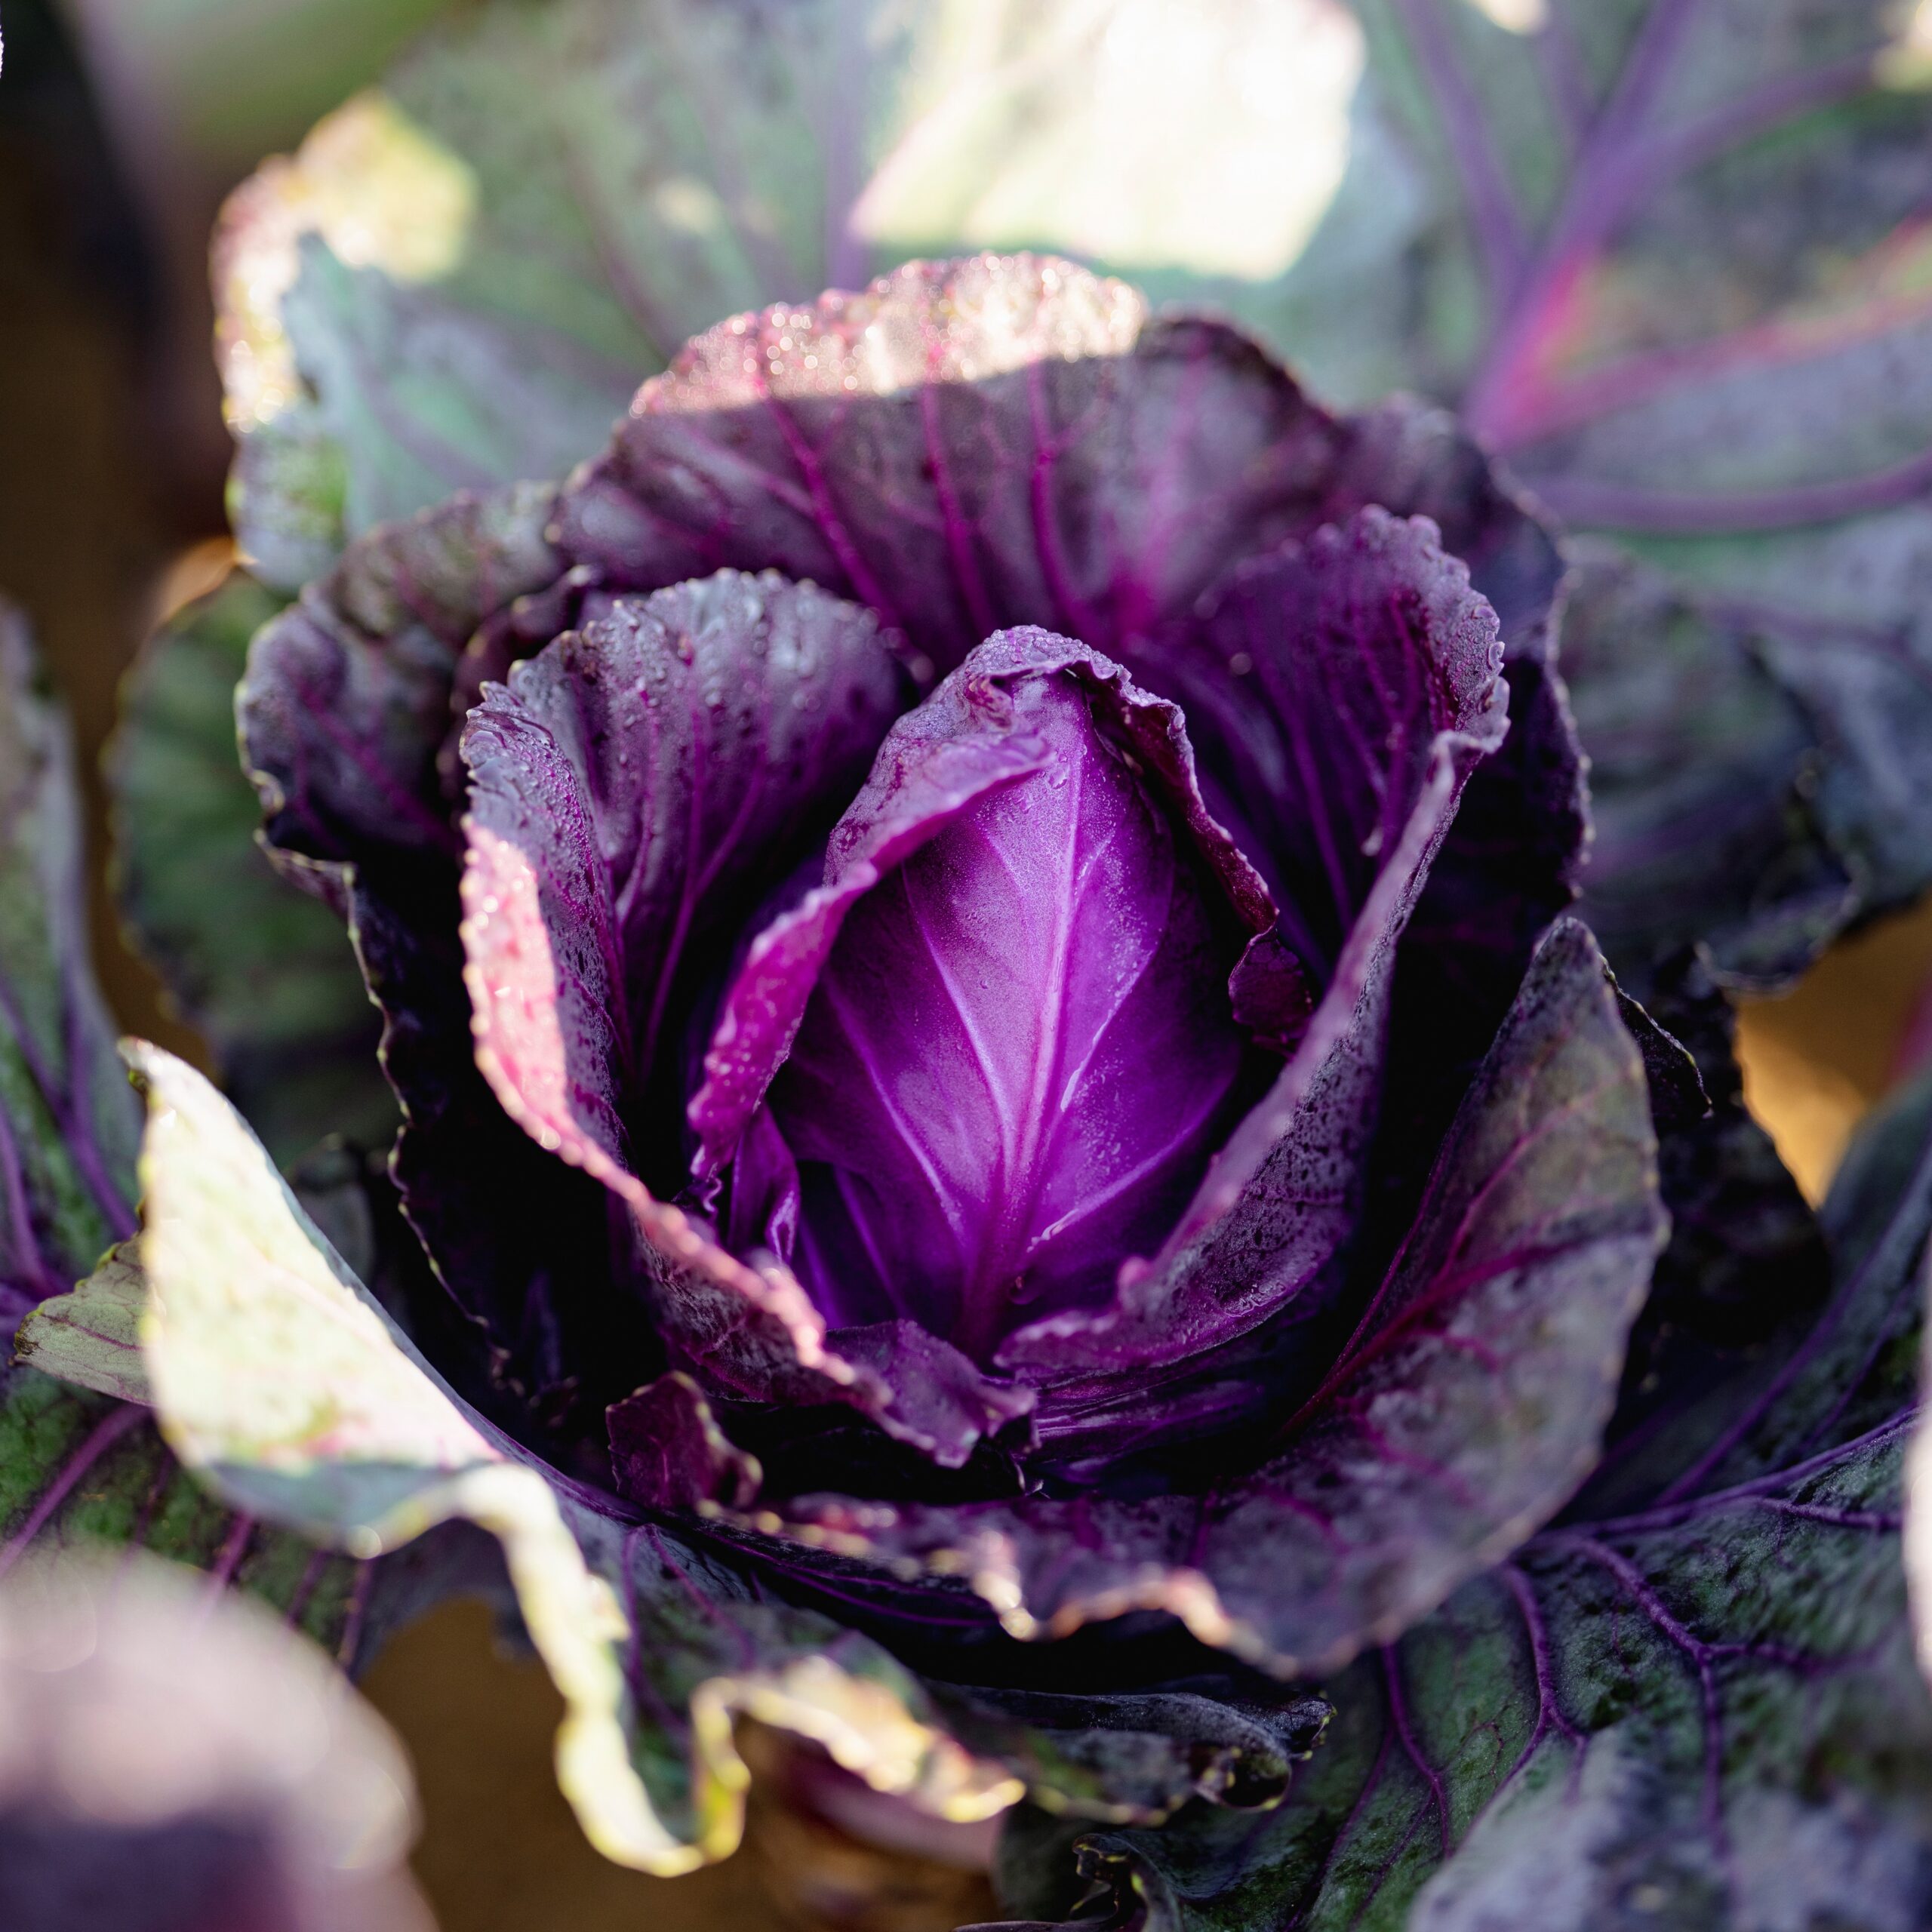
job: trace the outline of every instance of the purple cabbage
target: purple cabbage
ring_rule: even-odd
[[[963,1711],[1081,1690],[1282,1702],[1278,1684],[1389,1641],[1561,1509],[1595,1461],[1664,1227],[1645,1064],[1589,934],[1564,918],[1585,828],[1579,755],[1551,657],[1558,559],[1550,536],[1446,417],[1406,403],[1349,419],[1323,411],[1251,340],[1057,261],[1023,257],[910,266],[867,290],[722,323],[643,388],[607,452],[564,483],[474,496],[371,535],[257,638],[238,705],[272,850],[352,920],[406,1121],[394,1167],[408,1217],[488,1361],[438,1364],[614,1523],[667,1523],[719,1567],[880,1636]],[[1636,1015],[1654,1063],[1681,1051]]]

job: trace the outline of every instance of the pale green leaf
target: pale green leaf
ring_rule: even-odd
[[[15,1361],[59,1380],[131,1403],[152,1406],[152,1398],[140,1349],[139,1327],[146,1291],[137,1238],[110,1249],[96,1269],[68,1294],[42,1302],[26,1319],[15,1337]]]
[[[242,1119],[203,1078],[171,1055],[135,1041],[125,1049],[148,1098],[143,1252],[151,1287],[141,1331],[164,1432],[178,1455],[232,1502],[364,1555],[395,1547],[439,1522],[463,1518],[488,1529],[501,1543],[525,1623],[565,1701],[557,1746],[558,1779],[592,1841],[617,1861],[668,1875],[731,1850],[741,1829],[745,1771],[730,1741],[734,1718],[749,1714],[804,1733],[878,1785],[964,1815],[986,1815],[1017,1795],[1013,1780],[974,1763],[921,1714],[916,1687],[881,1654],[814,1617],[798,1632],[738,1583],[740,1625],[718,1623],[638,1658],[632,1620],[613,1583],[620,1580],[652,1626],[678,1622],[689,1577],[658,1540],[646,1545],[574,1492],[564,1492],[463,1407],[396,1331],[308,1218]],[[652,1676],[668,1669],[685,1716],[669,1735],[657,1724],[637,1731],[632,1672]],[[682,1835],[655,1807],[648,1783],[681,1796]],[[685,1764],[653,1764],[681,1737],[689,1752]]]

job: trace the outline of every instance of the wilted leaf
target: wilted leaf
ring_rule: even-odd
[[[670,1875],[731,1850],[741,1823],[744,1770],[729,1740],[731,1718],[751,1715],[817,1738],[847,1767],[946,1815],[987,1816],[1018,1795],[1013,1779],[975,1761],[931,1725],[917,1684],[864,1638],[761,1602],[743,1580],[691,1577],[719,1566],[578,1486],[558,1484],[466,1410],[417,1358],[309,1222],[238,1116],[201,1077],[171,1057],[137,1043],[128,1049],[148,1094],[151,1120],[141,1161],[148,1217],[142,1238],[151,1288],[143,1334],[164,1430],[182,1457],[230,1500],[365,1556],[408,1541],[439,1522],[464,1517],[490,1530],[502,1543],[524,1622],[565,1700],[557,1752],[559,1780],[592,1842],[620,1862]]]

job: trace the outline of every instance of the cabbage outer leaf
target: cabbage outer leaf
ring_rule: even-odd
[[[1124,1925],[1201,1932],[1284,1920],[1309,1926],[1595,1927],[1635,1901],[1652,1921],[1754,1931],[1810,1915],[1864,1932],[1894,1932],[1924,1918],[1932,1703],[1912,1665],[1907,1574],[1924,1657],[1927,1570],[1920,1481],[1925,1433],[1915,1419],[1932,1201],[1932,1083],[1919,1082],[1863,1128],[1820,1214],[1832,1247],[1829,1292],[1798,1331],[1696,1386],[1700,1401],[1666,1418],[1681,1440],[1663,1466],[1679,1480],[1629,1503],[1574,1507],[1426,1620],[1321,1687],[1337,1708],[1315,1760],[1264,1829],[1248,1835],[1197,1808],[1161,1832],[1096,1841],[1084,1855]],[[1014,1906],[1057,1912],[1076,1825],[1017,1820],[1004,1862]]]
[[[1143,1932],[1231,1932],[1260,1923],[1456,1932],[1506,1925],[1588,1932],[1635,1910],[1653,1922],[1736,1929],[1823,1921],[1866,1932],[1906,1932],[1932,1906],[1924,1792],[1932,1779],[1932,1704],[1914,1666],[1898,1537],[1908,1412],[1821,1456],[1670,1508],[1534,1537],[1505,1564],[1464,1586],[1438,1613],[1326,1687],[1339,1712],[1314,1767],[1259,1831],[1199,1810],[1162,1832],[1091,1838],[1084,1859],[1118,1894],[1119,1923]],[[1038,1897],[1055,1862],[1044,1835],[1011,1847],[1007,1866]]]
[[[229,419],[240,444],[234,484],[238,534],[268,582],[291,589],[325,567],[346,539],[463,488],[561,472],[595,446],[638,382],[723,315],[863,281],[909,256],[1044,243],[1133,269],[1195,263],[1217,308],[1260,306],[1327,202],[1343,165],[1347,93],[1361,65],[1361,32],[1331,0],[1154,0],[1115,32],[1112,11],[1068,0],[987,8],[964,0],[908,11],[888,0],[571,1],[537,9],[500,0],[438,24],[369,90],[321,122],[294,157],[269,162],[232,198],[217,239],[214,275]],[[1162,137],[1179,112],[1192,115],[1185,144]],[[1097,91],[1076,80],[1105,62],[1111,85]]]
[[[679,1562],[676,1545],[644,1524],[602,1514],[596,1500],[512,1453],[422,1364],[305,1215],[241,1118],[192,1069],[157,1049],[133,1041],[125,1051],[149,1100],[142,1171],[147,1214],[143,1246],[149,1287],[142,1335],[163,1429],[179,1455],[220,1492],[243,1506],[365,1555],[392,1548],[454,1517],[481,1524],[501,1542],[525,1623],[566,1703],[558,1742],[558,1779],[592,1841],[614,1860],[669,1876],[733,1849],[742,1826],[745,1770],[730,1741],[731,1722],[740,1714],[800,1730],[876,1785],[952,1817],[986,1817],[1018,1795],[1016,1780],[970,1758],[927,1719],[915,1686],[863,1641],[815,1619],[788,1631],[783,1615],[751,1602],[738,1626],[657,1654],[673,1672],[708,1665],[737,1645],[737,1666],[688,1684],[681,1834],[656,1808],[645,1776],[667,1740],[633,1740],[641,1650],[675,1607],[640,1610],[638,1598],[707,1589]],[[762,1619],[764,1644],[746,1635]]]
[[[133,1235],[139,1111],[114,1061],[112,1033],[87,956],[81,823],[66,716],[42,691],[23,620],[0,601],[0,1321],[27,1327],[16,1358],[0,1367],[0,1575],[24,1559],[94,1543],[141,1545],[249,1589],[348,1663],[355,1657],[386,1589],[367,1566],[323,1557],[300,1540],[220,1509],[176,1463],[142,1405],[138,1357],[128,1349],[128,1282],[112,1255],[105,1272],[120,1285],[75,1284],[109,1247]]]

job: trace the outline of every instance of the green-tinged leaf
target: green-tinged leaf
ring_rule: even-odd
[[[368,1567],[321,1557],[303,1542],[223,1511],[177,1467],[143,1409],[90,1392],[134,1393],[140,1367],[123,1349],[132,1282],[114,1258],[80,1291],[69,1293],[110,1244],[132,1235],[140,1110],[114,1054],[112,1034],[91,973],[82,910],[81,831],[65,716],[38,687],[23,623],[0,605],[0,1312],[8,1329],[28,1317],[23,1365],[0,1367],[0,1572],[33,1549],[135,1543],[240,1583],[345,1658],[358,1651],[371,1598]],[[86,1389],[42,1371],[79,1374]]]
[[[235,570],[217,589],[188,607],[150,637],[124,686],[120,722],[109,759],[120,906],[142,949],[162,974],[180,1010],[214,1050],[226,1090],[279,1159],[293,1158],[331,1131],[367,1145],[385,1143],[394,1131],[395,1106],[375,1060],[379,1026],[338,916],[276,875],[253,839],[260,808],[237,758],[233,698],[251,634],[288,601]]]
[[[971,1758],[936,1727],[915,1682],[873,1644],[818,1617],[768,1603],[731,1567],[643,1524],[600,1510],[593,1494],[531,1466],[467,1411],[414,1354],[306,1216],[240,1118],[201,1076],[165,1053],[134,1043],[127,1049],[149,1097],[149,1124],[141,1161],[148,1217],[142,1238],[150,1287],[143,1337],[165,1432],[179,1454],[232,1503],[365,1555],[405,1543],[438,1522],[466,1518],[500,1540],[524,1621],[565,1700],[557,1749],[559,1780],[592,1841],[614,1860],[664,1874],[688,1870],[734,1847],[741,1826],[746,1774],[730,1738],[734,1717],[750,1715],[810,1736],[876,1786],[952,1816],[986,1817],[1018,1793],[1012,1777]]]
[[[380,1567],[326,1555],[300,1537],[229,1511],[178,1465],[143,1407],[103,1397],[24,1366],[0,1369],[0,1574],[33,1552],[134,1545],[195,1567],[260,1597],[349,1666],[368,1656],[371,1617],[384,1626],[393,1620]]]
[[[114,1057],[112,1032],[88,963],[82,888],[82,834],[66,716],[40,688],[24,623],[11,607],[0,602],[0,1293],[11,1295],[15,1314],[50,1294],[65,1292],[110,1242],[133,1233],[133,1161],[139,1115]]]
[[[1572,528],[1616,532],[1663,571],[1653,586],[1601,577],[1580,585],[1567,634],[1588,633],[1585,656],[1566,663],[1604,806],[1601,841],[1587,881],[1621,969],[1690,939],[1711,941],[1721,971],[1744,982],[1788,980],[1850,917],[1913,897],[1932,875],[1925,752],[1932,642],[1919,618],[1932,566],[1932,323],[1922,158],[1932,117],[1924,61],[1908,59],[1910,8],[1887,0],[1561,0],[1517,11],[1445,0],[1355,0],[1371,45],[1349,176],[1297,275],[1377,232],[1352,212],[1353,177],[1385,173],[1392,149],[1411,191],[1407,226],[1384,223],[1373,284],[1325,325],[1304,310],[1288,349],[1321,371],[1334,328],[1360,358],[1377,343],[1394,378],[1460,403],[1472,427]]]
[[[1328,1687],[1338,1711],[1324,1744],[1279,1809],[1258,1821],[1197,1807],[1166,1830],[1088,1835],[1087,1867],[1139,1887],[1139,1924],[1148,1928],[1344,1927],[1589,1932],[1612,1924],[1709,1928],[1799,1926],[1907,1932],[1932,1909],[1932,1705],[1913,1666],[1899,1546],[1901,1462],[1909,1417],[1901,1416],[1823,1458],[1679,1507],[1534,1539],[1513,1562],[1466,1586],[1432,1619]],[[1064,1909],[1078,1890],[1064,1828],[1053,1838],[1036,1829],[1008,1865],[1021,1910]]]
[[[1220,306],[1270,284],[1298,252],[1339,181],[1361,38],[1337,0],[952,0],[910,9],[892,0],[566,0],[545,7],[496,0],[440,26],[369,92],[320,124],[294,160],[269,164],[230,202],[216,252],[229,416],[241,441],[233,494],[238,534],[265,580],[291,587],[321,570],[346,536],[469,485],[561,473],[597,448],[638,381],[660,368],[684,340],[736,311],[862,282],[911,255],[1026,245],[1063,250],[1162,281],[1208,276]]]
[[[1160,1824],[1192,1798],[1241,1810],[1263,1810],[1277,1801],[1321,1741],[1333,1712],[1325,1700],[1313,1694],[1289,1695],[1272,1706],[1188,1688],[1143,1693],[1123,1688],[1100,1696],[935,1685],[952,1730],[965,1743],[1019,1769],[1035,1804],[1054,1813],[1119,1824]]]
[[[126,1051],[151,1110],[142,1163],[146,1217],[141,1250],[149,1288],[141,1325],[151,1379],[166,1432],[186,1460],[227,1487],[291,1516],[308,1510],[318,1531],[355,1533],[367,1552],[405,1535],[414,1498],[474,1467],[494,1468],[502,1458],[405,1346],[306,1214],[252,1134],[205,1080],[159,1051],[131,1043]]]
[[[1758,1932],[1786,1926],[1905,1932],[1932,1912],[1932,1707],[1913,1668],[1900,1545],[1927,1231],[1932,1222],[1931,1087],[1920,1083],[1874,1117],[1856,1143],[1820,1216],[1832,1269],[1824,1300],[1790,1312],[1767,1340],[1696,1375],[1627,1425],[1641,1453],[1500,1567],[1465,1586],[1435,1615],[1321,1688],[1337,1710],[1316,1753],[1265,1824],[1194,1807],[1163,1830],[1096,1835],[1029,1813],[1011,1828],[1005,1889],[1017,1909],[1046,1916],[1065,1912],[1097,1879],[1124,1925],[1229,1932],[1257,1924],[1457,1932],[1587,1932],[1627,1924]],[[1770,1294],[1784,1241],[1752,1263]],[[1921,1532],[1919,1595],[1932,1598]]]
[[[146,1293],[137,1238],[110,1249],[97,1268],[68,1294],[48,1298],[29,1314],[15,1336],[14,1361],[65,1383],[150,1407],[153,1401],[140,1344],[139,1327]]]
[[[165,0],[162,5],[131,5],[80,0],[69,10],[96,76],[125,133],[131,125],[214,173],[247,165],[367,82],[425,20],[448,6],[451,0]]]
[[[1388,257],[1406,271],[1411,298],[1367,308],[1355,325],[1387,339],[1410,380],[1466,401],[1478,430],[1549,486],[1555,506],[1581,525],[1670,532],[1750,531],[1883,507],[1870,503],[1755,500],[1918,451],[1914,386],[1886,387],[1880,369],[1903,370],[1926,327],[1917,155],[1928,109],[1894,56],[1909,10],[1885,0],[1718,0],[1687,8],[1673,0],[1552,0],[1513,31],[1487,8],[1454,0],[1355,0],[1371,46],[1357,119],[1403,155],[1420,195],[1414,221]],[[1330,226],[1346,228],[1346,187]]]
[[[1924,324],[1915,155],[1926,104],[1896,54],[1902,10],[1891,0],[1724,0],[1685,12],[1672,0],[1554,0],[1521,32],[1463,0],[952,0],[911,11],[882,0],[570,1],[540,8],[497,0],[437,28],[288,162],[266,168],[232,208],[220,270],[231,407],[246,442],[272,423],[341,452],[351,531],[467,484],[556,470],[526,460],[577,411],[614,402],[688,335],[734,310],[854,281],[910,255],[1032,245],[1086,257],[1171,294],[1232,308],[1349,403],[1404,384],[1469,400],[1480,428],[1567,489],[1626,480],[1607,466],[1586,476],[1569,443],[1628,445],[1639,481],[1690,489],[1678,452],[1762,485],[1757,458],[1912,456],[1923,444],[1871,378]],[[1722,407],[1737,433],[1713,438],[1707,414]],[[1737,408],[1730,392],[1800,406]]]
[[[1017,1911],[1054,1917],[1097,1881],[1122,1925],[1228,1932],[1258,1924],[1457,1932],[1587,1932],[1629,1924],[1760,1932],[1786,1926],[1905,1932],[1932,1912],[1932,1709],[1911,1659],[1900,1533],[1932,1181],[1927,1124],[1932,1088],[1921,1083],[1876,1115],[1857,1141],[1820,1216],[1832,1269],[1825,1298],[1789,1309],[1770,1337],[1665,1390],[1662,1407],[1626,1423],[1641,1453],[1501,1567],[1465,1586],[1436,1614],[1321,1688],[1337,1708],[1320,1747],[1266,1823],[1193,1808],[1163,1830],[1097,1834],[1029,1812],[1010,1827],[1004,1890]],[[1788,1238],[1743,1266],[1725,1292],[1742,1300],[1752,1275],[1774,1300]],[[1932,1597],[1932,1558],[1920,1554],[1921,1598]]]
[[[790,1606],[711,1547],[653,1525],[631,1525],[565,1500],[566,1512],[588,1560],[620,1589],[632,1618],[626,1671],[637,1701],[629,1718],[632,1761],[654,1804],[676,1835],[691,1841],[688,1863],[726,1854],[739,1841],[744,1777],[730,1739],[734,1721],[746,1715],[812,1740],[868,1783],[940,1817],[971,1823],[998,1814],[1020,1795],[1021,1782],[998,1755],[1011,1737],[986,1741],[986,1757],[971,1756],[940,1725],[937,1707],[918,1680],[877,1644],[824,1614]]]

